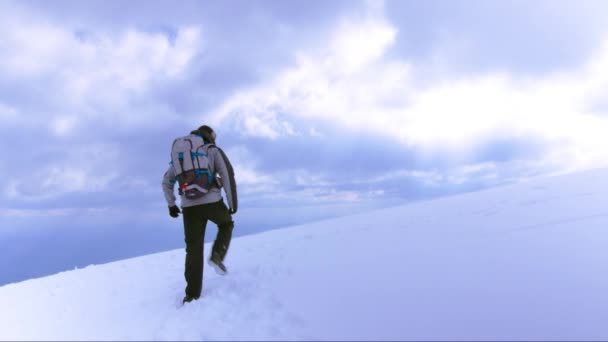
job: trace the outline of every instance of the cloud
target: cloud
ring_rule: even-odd
[[[294,133],[288,117],[295,116],[309,119],[338,120],[344,126],[350,126],[350,118],[365,117],[369,116],[364,111],[370,102],[381,97],[385,100],[403,101],[400,94],[394,93],[395,85],[399,85],[398,91],[407,79],[408,65],[399,62],[377,66],[376,61],[390,45],[396,33],[395,29],[379,18],[368,18],[364,20],[343,19],[329,39],[328,44],[311,52],[301,51],[297,53],[297,65],[280,73],[270,81],[239,93],[225,102],[212,116],[213,121],[220,125],[227,120],[246,135],[267,137],[273,139],[279,136]],[[376,81],[378,72],[384,76],[384,83],[374,84],[380,89],[376,89],[366,83]],[[246,124],[252,121],[257,125]]]
[[[68,81],[68,89],[80,94],[95,84],[109,83],[123,90],[140,90],[146,87],[146,83],[156,78],[173,78],[181,76],[183,71],[200,47],[200,30],[195,27],[185,27],[177,29],[175,41],[162,33],[151,33],[130,29],[116,36],[106,33],[82,31],[52,23],[29,18],[8,16],[3,14],[3,55],[1,67],[7,77],[33,79],[51,76]]]
[[[68,149],[55,148],[39,151],[39,153],[47,154],[46,158],[53,159],[48,162],[41,158],[35,168],[27,169],[18,174],[13,173],[9,174],[6,180],[5,196],[12,201],[40,201],[56,199],[64,195],[76,192],[81,192],[90,194],[104,192],[110,189],[111,185],[117,181],[119,174],[107,166],[117,164],[120,156],[119,148],[111,144],[92,144]]]
[[[0,43],[0,127],[5,141],[28,147],[27,155],[3,143],[0,152],[25,170],[17,175],[2,163],[0,174],[6,180],[4,194],[14,208],[77,207],[159,205],[162,200],[158,183],[167,165],[170,140],[205,122],[213,125],[236,170],[240,196],[250,205],[261,203],[374,202],[388,198],[414,198],[481,187],[536,174],[598,165],[606,159],[604,132],[606,128],[605,98],[608,49],[599,48],[585,63],[538,74],[521,74],[492,64],[462,73],[449,73],[454,58],[465,58],[478,47],[476,37],[450,36],[449,44],[426,35],[432,62],[424,63],[412,37],[416,34],[381,2],[368,1],[365,10],[349,1],[324,12],[325,2],[299,4],[283,3],[261,8],[257,2],[235,6],[190,2],[179,9],[168,3],[129,2],[128,10],[114,15],[105,1],[82,4],[41,3],[26,9],[24,3],[0,4],[0,30],[4,33]],[[433,31],[440,23],[422,23],[420,19],[416,23]],[[240,25],[226,25],[226,18],[231,18]]]
[[[2,122],[5,124],[13,123],[17,120],[18,116],[18,112],[16,108],[6,105],[0,102],[0,122]]]
[[[66,116],[62,117],[57,117],[52,120],[50,126],[52,133],[57,136],[64,136],[70,133],[74,128],[77,122],[77,118],[72,116]]]
[[[605,38],[608,33],[608,4],[601,0],[585,0],[584,4],[563,0],[539,0],[532,2],[524,0],[514,0],[506,2],[493,2],[474,0],[463,0],[456,2],[447,2],[439,0],[429,0],[424,2],[402,1],[387,1],[385,14],[390,22],[399,26],[400,34],[390,55],[410,60],[417,65],[417,71],[427,79],[449,75],[456,76],[465,76],[470,73],[489,72],[500,70],[537,77],[555,70],[577,68],[588,58],[590,52],[596,49],[598,40]]]
[[[189,76],[188,71],[196,57],[203,49],[202,33],[199,27],[193,26],[178,27],[173,36],[158,32],[149,32],[132,28],[116,31],[104,31],[71,27],[64,23],[51,21],[46,17],[15,5],[5,7],[6,11],[0,12],[0,31],[4,32],[0,45],[0,71],[3,75],[3,82],[8,82],[19,91],[30,94],[26,98],[36,97],[36,102],[29,104],[31,112],[39,120],[24,120],[23,124],[47,122],[50,131],[59,136],[65,135],[77,128],[95,121],[110,121],[114,125],[129,127],[147,125],[160,115],[172,117],[171,110],[149,97],[148,92],[168,82],[180,82]]]
[[[605,94],[608,63],[606,43],[583,65],[534,77],[497,70],[434,79],[432,83],[415,77],[418,66],[410,61],[392,57],[391,50],[400,29],[375,10],[361,17],[344,18],[318,48],[297,52],[297,62],[268,81],[238,92],[213,112],[212,118],[216,124],[229,126],[245,135],[276,140],[306,132],[297,124],[303,120],[317,120],[340,127],[343,135],[369,131],[378,136],[389,137],[400,144],[431,155],[448,154],[455,163],[467,163],[475,160],[477,151],[497,139],[526,140],[531,138],[542,142],[547,149],[543,158],[547,164],[560,164],[562,169],[574,170],[604,165],[608,159],[608,150],[599,147],[608,145],[608,117],[591,109],[591,105]]]

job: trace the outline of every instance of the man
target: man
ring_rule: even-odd
[[[187,283],[183,304],[197,299],[201,296],[203,275],[203,248],[206,225],[209,220],[218,226],[218,231],[209,261],[219,274],[225,274],[227,270],[223,262],[227,253],[231,238],[234,224],[231,216],[237,212],[237,199],[236,186],[233,170],[229,160],[221,149],[215,146],[216,133],[208,126],[204,125],[193,131],[184,139],[203,137],[206,158],[208,158],[208,168],[209,174],[214,176],[208,191],[196,198],[186,195],[180,188],[181,206],[183,210],[183,218],[186,249],[185,271],[184,275]],[[177,218],[181,210],[177,207],[174,189],[177,178],[176,169],[172,163],[164,175],[162,186],[164,194],[168,204],[170,216]],[[224,203],[221,192],[222,186],[225,192],[228,206]]]

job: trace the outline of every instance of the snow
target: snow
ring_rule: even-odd
[[[608,340],[608,273],[605,268],[608,263],[608,170],[595,170],[571,175],[535,180],[479,192],[449,197],[247,236],[234,239],[226,262],[230,273],[222,278],[206,265],[202,299],[179,308],[185,284],[183,278],[184,249],[177,250],[71,271],[0,287],[0,340],[488,340]]]

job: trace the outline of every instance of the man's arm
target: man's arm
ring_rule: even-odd
[[[162,183],[162,187],[164,195],[169,207],[176,206],[176,198],[174,192],[174,187],[176,182],[174,168],[171,166],[169,166],[168,170],[165,172]]]
[[[214,161],[215,171],[220,174],[222,181],[222,185],[226,193],[228,205],[232,212],[235,213],[238,208],[238,200],[236,187],[236,183],[234,175],[234,171],[232,166],[228,158],[223,151],[218,146],[213,149],[216,151]]]

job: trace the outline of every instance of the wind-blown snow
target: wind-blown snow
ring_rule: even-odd
[[[234,239],[226,262],[231,273],[223,278],[206,266],[203,298],[178,309],[184,286],[183,273],[184,253],[181,249],[68,272],[0,287],[0,340],[182,340],[276,340],[280,339],[365,340],[409,339],[456,340],[579,340],[608,340],[608,169],[533,181],[485,191],[450,197],[253,235]],[[176,222],[176,234],[182,233]]]

